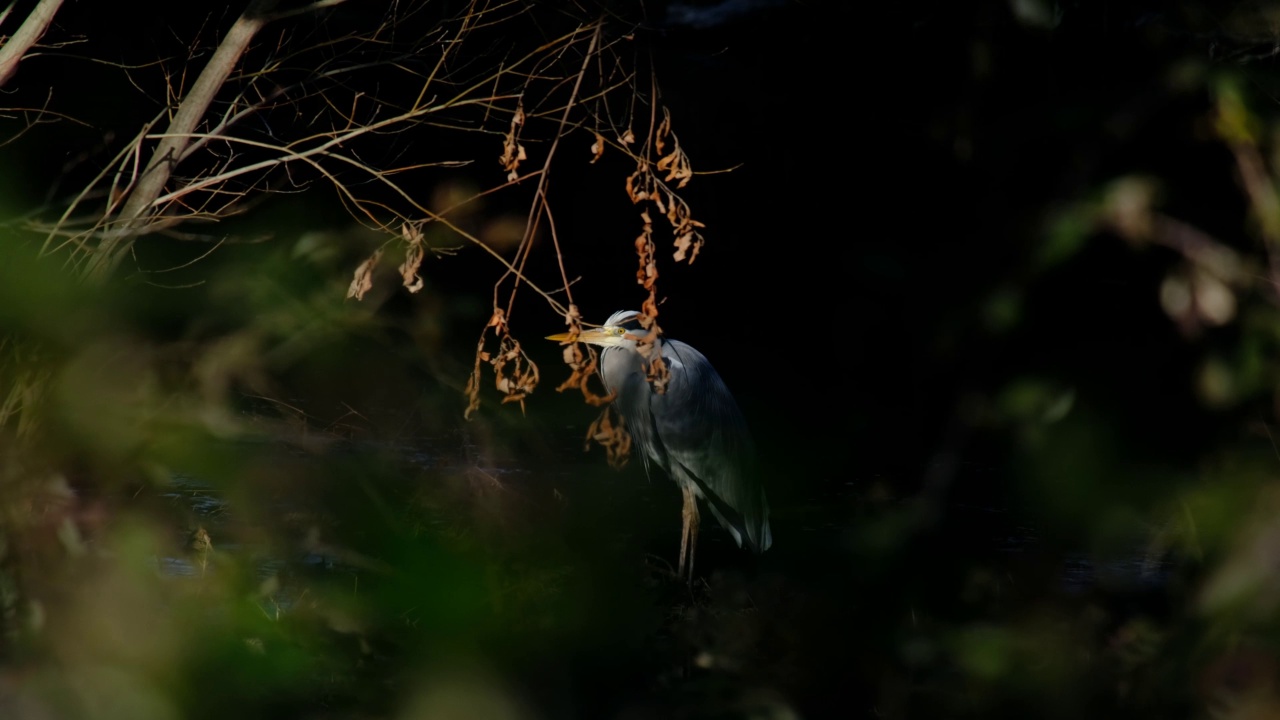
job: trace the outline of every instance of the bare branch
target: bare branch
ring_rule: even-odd
[[[267,21],[266,15],[276,0],[253,0],[229,31],[183,101],[170,124],[165,138],[158,144],[138,184],[130,194],[122,212],[125,223],[113,234],[105,238],[86,266],[86,276],[101,278],[111,273],[124,255],[116,250],[128,247],[132,240],[131,233],[145,217],[166,184],[176,160],[182,156],[190,134],[205,115],[216,94],[244,53],[250,42]]]
[[[14,35],[0,49],[0,87],[6,85],[14,76],[22,59],[44,34],[64,0],[40,0]]]

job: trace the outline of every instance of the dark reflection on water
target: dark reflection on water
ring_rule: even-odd
[[[1160,605],[1176,578],[1169,558],[1140,544],[1093,553],[1041,532],[1032,512],[947,497],[934,509],[918,498],[881,491],[882,479],[805,468],[769,473],[775,546],[760,558],[745,552],[705,513],[692,588],[673,579],[680,529],[680,492],[661,472],[647,479],[640,463],[611,471],[598,449],[585,454],[578,424],[527,429],[534,439],[496,442],[483,424],[446,434],[378,440],[333,438],[305,447],[282,442],[238,446],[252,460],[215,470],[175,472],[155,493],[187,540],[180,551],[154,559],[161,576],[195,591],[224,582],[309,653],[352,670],[345,692],[364,693],[364,677],[481,656],[538,708],[573,709],[557,716],[646,718],[724,716],[790,717],[824,717],[830,708],[867,709],[895,697],[912,706],[931,707],[936,696],[1013,661],[996,652],[1040,642],[1041,626],[1021,627],[1025,618],[1087,616],[1089,607],[1108,607],[1105,633]],[[323,646],[336,630],[343,643],[358,638],[359,649]],[[192,540],[203,530],[209,537],[209,549]],[[273,658],[283,643],[264,645]]]
[[[354,454],[369,450],[398,457],[406,468],[474,477],[506,492],[527,492],[537,489],[562,494],[557,488],[584,490],[580,483],[605,484],[593,498],[604,503],[609,511],[625,514],[634,512],[643,517],[676,513],[676,521],[663,523],[678,526],[678,508],[669,504],[674,491],[669,479],[658,470],[648,479],[640,472],[610,474],[601,470],[599,456],[584,457],[558,468],[542,468],[536,471],[511,465],[479,465],[456,459],[444,460],[449,454],[436,449],[397,445],[360,445],[346,443],[325,453]],[[1166,581],[1171,563],[1145,546],[1137,546],[1124,558],[1099,559],[1082,553],[1068,553],[1062,557],[1062,588],[1075,593],[1099,584],[1159,588]],[[863,491],[856,481],[828,483],[818,501],[799,507],[775,508],[774,515],[794,537],[788,545],[838,545],[843,535],[854,528],[847,509],[858,503]],[[1020,524],[1015,514],[1005,509],[960,504],[950,507],[945,514],[975,534],[989,548],[1011,556],[1032,555],[1043,551],[1043,542],[1033,526]],[[188,474],[176,473],[158,496],[189,512],[208,528],[217,529],[236,515],[232,503],[219,494],[214,484]],[[292,561],[312,569],[351,569],[320,553],[304,553]],[[733,547],[732,539],[710,522],[705,524],[700,543],[713,548]],[[188,561],[178,558],[165,558],[164,574],[187,576],[194,574]],[[574,459],[583,452],[580,443],[564,443],[561,457]],[[263,549],[230,544],[218,548],[236,554],[258,552]],[[422,518],[425,523],[442,526],[450,521],[445,515],[437,514]],[[262,568],[284,567],[283,560],[262,560]],[[285,499],[276,510],[282,514],[296,509]],[[479,455],[479,446],[463,446],[468,455]],[[626,536],[628,528],[617,528]],[[608,492],[610,483],[617,492]]]
[[[170,483],[171,491],[160,492],[160,497],[182,503],[193,512],[203,518],[212,519],[226,510],[227,504],[223,498],[217,496],[213,485],[188,475],[174,474]]]

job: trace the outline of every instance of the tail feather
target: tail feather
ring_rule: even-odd
[[[714,496],[704,494],[708,501],[708,506],[722,527],[729,531],[734,538],[739,547],[745,547],[755,553],[759,554],[769,549],[772,543],[772,537],[766,509],[765,516],[758,527],[750,527],[741,514],[737,512]]]

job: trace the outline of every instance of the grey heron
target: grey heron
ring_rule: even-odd
[[[648,379],[646,360],[636,345],[649,337],[637,311],[619,311],[610,316],[603,326],[582,331],[575,337],[567,333],[547,337],[562,342],[574,340],[602,347],[598,370],[627,428],[648,472],[651,463],[661,467],[681,489],[683,497],[683,525],[678,574],[692,578],[693,558],[699,527],[698,499],[704,499],[721,526],[728,530],[739,546],[760,553],[768,549],[772,543],[768,505],[760,479],[754,445],[741,410],[718,373],[704,355],[686,343],[658,336],[653,344],[667,363],[670,377],[664,393],[655,392]]]

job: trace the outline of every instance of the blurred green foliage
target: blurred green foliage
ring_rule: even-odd
[[[746,407],[769,478],[777,545],[757,560],[705,523],[694,587],[672,581],[678,501],[673,485],[632,465],[619,475],[581,448],[591,410],[543,386],[526,414],[486,393],[484,410],[466,424],[462,386],[491,302],[487,258],[433,258],[419,296],[400,291],[389,266],[363,303],[343,300],[352,269],[382,240],[334,219],[328,199],[301,194],[236,219],[237,242],[188,266],[202,251],[164,237],[143,238],[139,270],[102,285],[83,284],[8,225],[0,233],[0,718],[389,717],[1269,717],[1280,713],[1280,291],[1280,119],[1270,4],[1243,4],[1226,15],[1191,2],[1158,12],[1124,3],[1107,8],[1045,1],[923,4],[903,30],[922,68],[893,67],[884,102],[902,113],[879,172],[897,197],[894,230],[839,243],[844,256],[791,257],[708,241],[710,256],[796,305],[783,340],[753,334],[743,353],[741,313],[690,312],[687,338],[708,351]],[[778,33],[771,15],[740,32],[779,78],[742,72],[737,89],[792,87],[808,56],[844,58],[837,31],[807,16]],[[774,191],[792,213],[724,211],[719,229],[823,238],[848,189],[798,180]],[[720,73],[722,36],[711,53],[671,31],[683,70]],[[631,236],[623,232],[621,283],[587,259],[583,287],[632,286]],[[516,235],[504,206],[467,218],[498,247]],[[771,169],[829,169],[826,155],[785,148]],[[811,133],[813,116],[779,102],[772,113]],[[691,275],[709,304],[725,293],[717,275]],[[550,385],[558,348],[529,348]],[[738,138],[716,114],[703,142]],[[582,219],[584,253],[607,233]],[[472,195],[465,178],[430,193]]]

